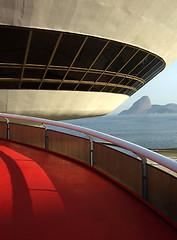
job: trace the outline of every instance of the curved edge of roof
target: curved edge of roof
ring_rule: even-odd
[[[157,0],[150,4],[143,0],[137,6],[137,0],[126,1],[120,0],[119,2],[93,0],[88,3],[87,1],[79,2],[75,3],[75,1],[71,2],[67,0],[64,3],[59,0],[54,4],[48,4],[46,0],[42,1],[41,0],[33,1],[26,1],[24,7],[21,2],[17,0],[18,1],[1,6],[0,15],[0,22],[4,25],[18,26],[31,28],[46,29],[56,31],[62,31],[81,34],[103,38],[126,43],[135,46],[142,48],[155,54],[164,59],[168,65],[176,59],[175,50],[177,47],[177,35],[175,23],[177,12],[177,2],[159,4]],[[56,14],[62,10],[63,8],[62,14]]]
[[[78,34],[86,36],[94,37],[97,38],[104,39],[117,42],[121,42],[127,45],[144,50],[151,53],[153,55],[161,59],[164,63],[164,69],[169,65],[164,58],[157,53],[152,51],[149,49],[136,44],[130,42],[122,41],[119,39],[117,39],[106,37],[99,35],[94,35],[90,33],[79,32],[75,31],[69,31],[65,29],[53,29],[45,27],[33,26],[28,26],[22,25],[24,26],[18,25],[14,25],[4,24],[0,23],[0,25],[6,26],[9,27],[14,26],[12,27],[23,28],[33,29],[44,30],[56,32],[69,33]]]

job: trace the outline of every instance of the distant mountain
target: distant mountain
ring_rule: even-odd
[[[153,105],[152,104],[151,109],[149,109],[147,113],[156,114],[164,114],[177,113],[177,104],[171,103],[172,104],[162,105]]]
[[[143,97],[134,103],[132,107],[127,110],[121,112],[120,114],[142,114],[146,112],[151,109],[151,104],[150,100],[148,96],[143,96]]]
[[[139,114],[166,114],[177,113],[177,104],[172,103],[165,105],[151,105],[151,104],[150,100],[148,96],[143,96],[142,98],[137,101],[127,110],[121,112],[120,114]]]

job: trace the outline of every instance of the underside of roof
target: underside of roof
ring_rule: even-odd
[[[78,34],[25,28],[21,28],[0,26],[0,89],[34,89],[84,91],[105,92],[120,93],[130,96],[150,80],[165,67],[164,61],[158,56],[143,49],[123,43],[95,37]]]

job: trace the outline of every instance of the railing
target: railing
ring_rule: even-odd
[[[58,122],[44,119],[8,114],[0,114],[0,117],[4,118],[6,122],[6,138],[11,140],[11,133],[12,133],[12,140],[16,139],[13,135],[18,135],[17,131],[13,134],[14,129],[16,129],[16,125],[13,129],[13,123],[9,123],[9,119],[19,120],[23,122],[25,121],[42,124],[43,128],[41,129],[46,132],[40,136],[45,139],[42,147],[62,153],[61,149],[67,141],[74,142],[75,140],[68,135],[67,140],[65,138],[67,134],[60,136],[60,141],[56,139],[57,137],[55,133],[48,129],[48,125],[50,125],[76,131],[87,135],[89,140],[82,139],[82,142],[87,141],[83,149],[83,155],[90,155],[86,160],[87,163],[89,158],[89,164],[105,172],[131,189],[144,198],[152,203],[166,214],[176,221],[177,221],[177,212],[171,209],[176,206],[176,200],[172,203],[168,203],[171,206],[169,211],[169,206],[165,207],[162,205],[167,204],[166,200],[159,206],[158,200],[155,192],[159,192],[160,195],[163,190],[163,185],[159,190],[159,186],[154,187],[157,181],[165,182],[165,184],[170,181],[170,184],[175,184],[174,188],[176,188],[176,178],[153,167],[147,164],[147,160],[151,160],[177,173],[177,162],[171,159],[127,141],[97,131],[74,125],[62,122]],[[99,143],[94,142],[92,137],[95,137],[132,152],[136,154],[137,158],[121,153],[113,149],[106,147]],[[80,145],[81,141],[77,139],[77,143],[74,145],[75,149],[77,145]],[[64,153],[73,157],[69,150],[64,152]],[[171,195],[176,199],[176,194],[174,197],[173,188]],[[160,174],[158,178],[154,176]],[[81,161],[84,157],[80,156]],[[166,179],[168,175],[168,182]],[[51,145],[57,145],[54,147]]]
[[[177,173],[177,162],[171,159],[166,157],[147,149],[137,145],[121,139],[117,138],[113,136],[90,129],[70,124],[62,122],[51,121],[51,120],[37,118],[24,116],[8,114],[0,114],[0,117],[2,117],[6,119],[7,123],[7,129],[9,129],[9,122],[8,118],[12,119],[16,119],[24,121],[34,122],[43,124],[44,126],[49,125],[68,129],[83,133],[89,136],[95,137],[114,144],[119,147],[121,147],[130,151],[136,154],[140,157],[148,158],[157,163]],[[6,137],[9,138],[9,132]],[[47,132],[47,127],[45,127],[45,128]]]

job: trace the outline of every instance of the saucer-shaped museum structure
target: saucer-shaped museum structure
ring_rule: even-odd
[[[177,1],[140,0],[0,0],[0,7],[0,171],[0,239],[7,240],[33,240],[46,239],[59,240],[100,239],[104,240],[131,239],[137,240],[162,239],[177,240],[177,163],[175,159],[171,159],[129,142],[97,131],[63,122],[50,120],[67,119],[103,115],[109,113],[148,82],[168,65],[175,60],[177,52]],[[177,150],[171,149],[171,154]],[[72,131],[78,132],[75,136]]]
[[[44,117],[57,120],[83,117],[104,115],[112,111],[144,85],[176,58],[174,50],[177,46],[176,17],[176,2],[170,3],[166,1],[162,4],[157,1],[118,1],[98,0],[88,1],[84,0],[62,1],[33,0],[29,1],[3,1],[0,4],[0,103],[0,112],[11,113]]]

